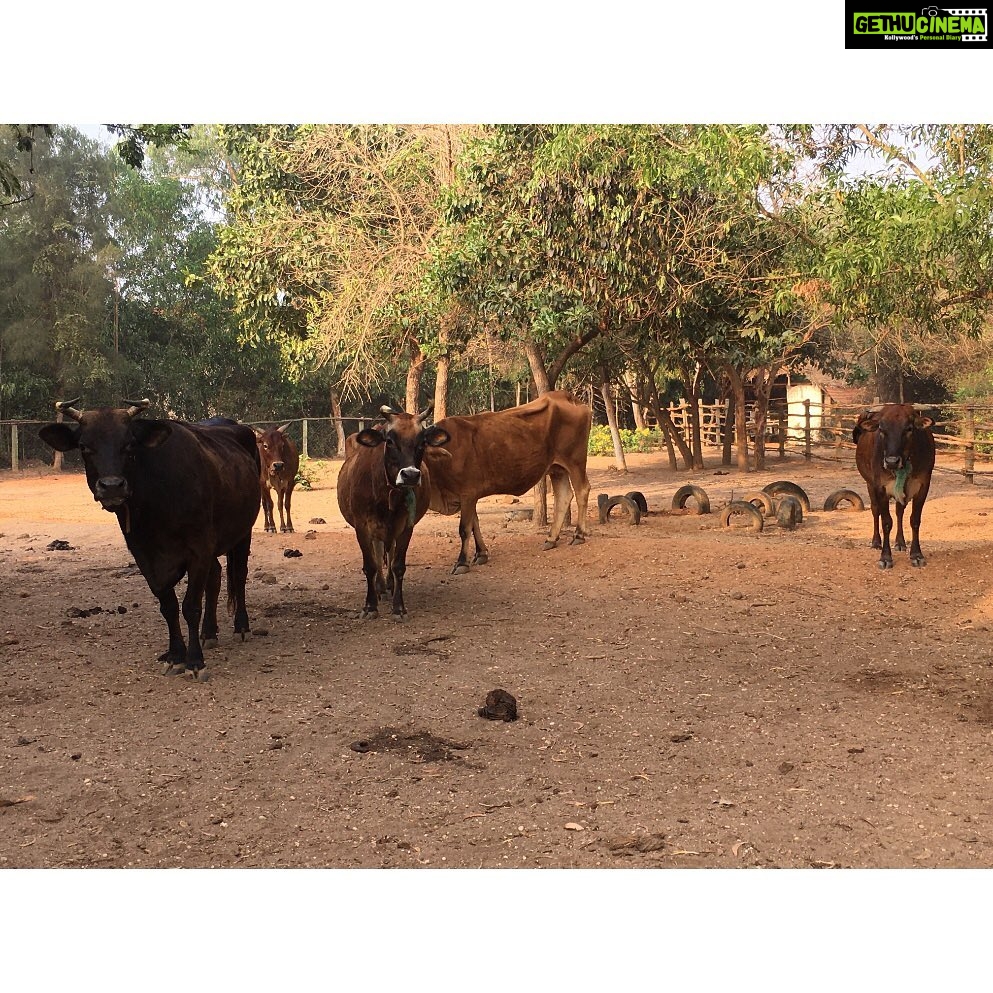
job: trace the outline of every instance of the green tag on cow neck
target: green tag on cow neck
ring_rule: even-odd
[[[893,494],[896,501],[902,504],[906,503],[905,483],[912,470],[909,460],[904,467],[895,472],[895,478]]]
[[[416,492],[412,489],[408,487],[405,491],[405,498],[408,516],[409,526],[413,527],[416,520]]]

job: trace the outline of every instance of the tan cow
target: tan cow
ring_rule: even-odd
[[[452,573],[467,573],[470,533],[475,541],[474,565],[486,563],[488,555],[479,524],[476,505],[480,498],[496,494],[523,495],[549,473],[555,495],[553,521],[544,549],[555,548],[574,492],[577,504],[577,524],[572,543],[583,543],[587,534],[585,524],[590,487],[586,471],[588,441],[592,418],[591,409],[566,391],[552,391],[527,404],[497,412],[447,417],[436,423],[451,436],[444,448],[427,450],[424,458],[430,469],[431,510],[447,515],[460,514],[461,551]]]

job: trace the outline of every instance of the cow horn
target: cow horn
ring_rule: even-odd
[[[139,414],[150,406],[150,400],[146,399],[140,400],[133,400],[125,399],[124,403],[129,405],[127,412],[128,416],[133,417],[138,414]]]
[[[81,410],[76,409],[74,405],[79,402],[81,398],[75,398],[74,400],[66,401],[57,401],[55,404],[55,409],[65,416],[77,421],[81,420],[82,414]]]
[[[423,425],[429,418],[433,409],[433,405],[428,405],[425,409],[418,414],[416,419],[418,426]]]
[[[398,412],[388,405],[382,405],[380,409],[381,414],[385,416],[393,416]]]

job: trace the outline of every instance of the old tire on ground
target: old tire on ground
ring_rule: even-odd
[[[739,514],[744,515],[750,519],[752,529],[756,531],[763,531],[764,521],[761,510],[752,503],[742,500],[738,500],[730,503],[722,512],[720,518],[723,527],[730,527],[730,521],[731,517]]]
[[[638,507],[641,513],[648,513],[648,508],[647,501],[643,493],[639,491],[631,491],[624,495],[633,501]]]
[[[672,499],[671,510],[685,510],[687,501],[691,496],[697,503],[697,515],[709,514],[711,510],[709,498],[705,491],[697,486],[689,484],[678,489]]]
[[[776,515],[779,526],[788,530],[794,530],[803,519],[803,508],[798,498],[792,495],[786,495],[778,502]]]
[[[600,514],[600,523],[607,523],[612,509],[616,507],[623,507],[631,525],[636,525],[640,524],[641,510],[637,503],[627,496],[615,496],[608,499],[601,509]]]
[[[859,511],[863,511],[865,508],[864,502],[859,494],[852,490],[848,489],[839,489],[830,494],[826,499],[824,505],[824,511],[834,511],[840,509],[839,504],[846,502],[851,504],[850,510]]]
[[[810,513],[811,509],[809,498],[805,491],[798,485],[790,481],[783,480],[774,482],[763,487],[763,491],[773,496],[784,494],[792,495],[798,499],[805,513]]]
[[[743,498],[745,502],[747,502],[759,507],[765,517],[774,517],[776,512],[776,505],[771,495],[763,491],[757,491]]]

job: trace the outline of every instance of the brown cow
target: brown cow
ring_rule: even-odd
[[[890,498],[896,501],[897,529],[895,548],[899,551],[907,550],[903,529],[903,516],[907,501],[912,500],[910,563],[916,567],[925,566],[926,560],[920,546],[919,533],[922,511],[928,493],[935,460],[935,444],[931,428],[933,420],[918,413],[912,404],[886,404],[861,414],[853,431],[858,471],[866,481],[873,517],[872,548],[882,548],[878,567],[885,569],[894,567],[889,538],[892,522],[889,506]],[[880,518],[882,522],[882,542],[880,538]]]
[[[469,534],[475,541],[474,564],[484,564],[489,556],[481,532],[476,507],[479,498],[496,494],[523,495],[547,474],[551,475],[554,495],[553,522],[544,549],[555,548],[574,492],[578,518],[572,543],[583,543],[587,532],[585,525],[590,486],[586,471],[588,441],[593,412],[567,391],[552,391],[527,404],[501,411],[445,418],[437,423],[452,437],[443,449],[426,452],[432,487],[430,509],[448,516],[460,512],[461,551],[452,573],[468,573]]]
[[[90,491],[105,510],[116,514],[127,546],[158,603],[169,631],[169,647],[159,660],[205,679],[202,647],[217,646],[217,604],[221,580],[220,554],[227,557],[228,610],[234,615],[234,631],[244,637],[250,630],[245,595],[252,531],[259,509],[259,457],[252,429],[220,416],[200,423],[139,418],[150,402],[142,399],[122,409],[104,407],[80,412],[73,401],[56,403],[57,410],[74,423],[50,423],[39,430],[43,441],[58,452],[80,448]],[[188,583],[181,610],[188,627],[188,647],[183,637],[175,587],[185,573]]]
[[[363,558],[363,568],[367,581],[367,592],[362,618],[378,617],[378,597],[388,589],[383,573],[385,565],[393,595],[392,614],[400,620],[406,613],[402,592],[403,577],[406,569],[406,553],[415,525],[426,513],[430,499],[429,472],[422,462],[426,447],[443,446],[449,439],[449,433],[437,426],[426,426],[431,407],[416,415],[395,411],[385,406],[381,408],[385,422],[380,426],[363,430],[346,438],[344,462],[338,476],[337,493],[339,507],[345,520],[354,527]]]
[[[291,516],[291,500],[299,465],[299,457],[295,444],[285,433],[289,423],[276,428],[255,429],[261,464],[261,494],[266,532],[275,533],[274,504],[270,488],[276,489],[280,521],[280,531],[286,533],[294,532]]]

